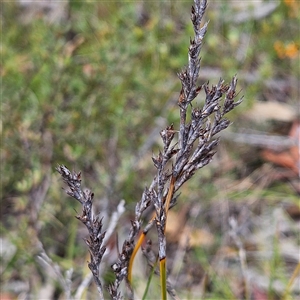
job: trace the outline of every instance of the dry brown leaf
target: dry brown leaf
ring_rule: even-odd
[[[190,232],[190,236],[189,243],[190,247],[197,247],[202,246],[209,247],[213,245],[214,241],[214,236],[208,231],[207,230],[194,228],[194,229],[187,228],[186,231],[187,232],[191,231]]]
[[[1,293],[0,295],[0,299],[3,300],[9,300],[18,299],[12,295],[13,294],[5,293]]]
[[[267,291],[264,291],[260,289],[256,286],[254,285],[252,289],[252,294],[253,300],[267,300],[269,299]]]
[[[300,170],[300,147],[299,143],[300,139],[300,121],[295,121],[297,122],[294,122],[289,134],[289,137],[295,140],[296,141],[295,145],[284,151],[278,152],[267,149],[263,150],[261,153],[262,157],[266,160],[274,163],[283,167],[288,168],[292,170],[297,174],[299,174]]]
[[[179,242],[182,232],[185,227],[186,219],[187,208],[183,207],[179,212],[172,211],[172,210],[168,212],[168,217],[166,227],[166,234],[169,242]]]
[[[274,120],[279,121],[292,122],[297,116],[297,111],[291,106],[287,104],[283,103],[276,102],[272,102],[268,101],[270,102],[257,102],[255,103],[250,111],[247,111],[247,115],[246,116],[252,120],[256,121],[260,121]]]

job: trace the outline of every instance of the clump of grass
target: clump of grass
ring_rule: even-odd
[[[216,151],[219,141],[218,134],[230,125],[230,121],[224,116],[241,103],[242,98],[235,102],[237,79],[235,75],[229,84],[225,84],[221,78],[217,84],[211,86],[207,83],[199,85],[198,80],[200,69],[200,54],[203,40],[207,31],[208,21],[202,25],[202,21],[207,5],[207,1],[195,0],[191,12],[191,19],[194,31],[194,36],[190,41],[188,56],[188,64],[178,75],[181,85],[181,90],[178,99],[178,104],[180,119],[179,125],[171,124],[161,131],[160,135],[163,143],[163,147],[159,154],[152,157],[153,162],[157,172],[150,185],[144,189],[141,199],[136,203],[134,220],[131,221],[131,228],[123,244],[117,260],[112,266],[115,277],[115,281],[108,286],[108,291],[112,299],[121,299],[120,285],[124,281],[127,287],[129,298],[133,298],[133,289],[131,283],[131,277],[134,258],[147,233],[154,225],[157,229],[159,270],[155,273],[160,274],[161,284],[161,299],[167,299],[167,292],[174,298],[177,294],[167,278],[166,265],[166,247],[167,243],[165,231],[169,209],[177,203],[179,191],[183,184],[192,178],[197,171],[210,163]],[[77,217],[87,228],[89,232],[89,237],[86,241],[90,252],[90,261],[88,265],[91,271],[99,292],[100,298],[104,300],[103,287],[100,274],[100,264],[106,249],[104,242],[105,233],[102,229],[102,220],[93,213],[93,193],[88,190],[83,190],[81,186],[81,173],[71,173],[68,168],[60,164],[57,169],[68,186],[67,194],[79,201],[82,206],[82,214]],[[141,231],[142,221],[145,211],[150,207],[154,207],[154,214],[148,224],[143,230],[137,242],[136,240]],[[195,98],[204,90],[204,99],[202,105],[195,104]],[[143,251],[150,264],[155,265],[152,256],[147,255],[148,251]]]

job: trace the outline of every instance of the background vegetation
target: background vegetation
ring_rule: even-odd
[[[125,199],[127,211],[118,225],[119,239],[125,234],[132,209],[155,172],[150,156],[159,149],[159,131],[166,125],[178,121],[176,101],[181,87],[176,75],[186,65],[188,40],[193,33],[189,18],[191,1],[107,2],[71,2],[67,3],[30,5],[6,1],[2,6],[2,94],[1,207],[2,258],[1,265],[2,293],[9,293],[11,297],[30,295],[34,298],[62,297],[60,287],[54,284],[35,259],[38,241],[42,242],[47,254],[65,270],[74,267],[73,282],[74,290],[87,272],[86,264],[87,256],[83,240],[86,235],[74,217],[79,206],[61,191],[62,183],[54,169],[58,163],[82,171],[85,185],[93,189],[101,215],[108,219],[121,199]],[[239,250],[228,222],[233,215],[238,225],[236,231],[247,255],[247,272],[254,299],[273,299],[298,295],[300,291],[295,280],[288,286],[298,262],[299,240],[296,229],[299,223],[298,182],[299,163],[296,146],[287,137],[298,138],[289,128],[299,128],[299,36],[299,1],[244,1],[242,5],[234,1],[210,1],[206,19],[210,20],[208,33],[203,47],[201,81],[215,83],[222,77],[228,82],[236,72],[245,101],[230,118],[235,122],[224,138],[218,154],[211,166],[202,170],[182,192],[180,202],[182,206],[174,208],[175,222],[170,221],[170,255],[176,257],[178,244],[184,247],[181,237],[191,234],[189,247],[184,250],[185,264],[176,267],[176,259],[171,265],[181,298],[196,299],[204,290],[207,299],[244,299],[245,289],[240,278]],[[178,217],[186,231],[174,235]],[[278,137],[281,145],[288,145],[283,149],[274,144],[273,135]],[[264,143],[249,134],[261,132]],[[96,293],[91,286],[89,297],[94,300]],[[204,286],[205,274],[209,274],[208,281]],[[116,242],[114,238],[110,243],[113,248]],[[285,153],[290,160],[281,157]]]

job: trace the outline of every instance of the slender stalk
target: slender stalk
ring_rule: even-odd
[[[166,264],[166,257],[162,257],[164,258],[160,258],[160,270],[161,288],[162,298],[163,300],[166,299],[167,291],[167,283]],[[165,217],[164,232],[164,236],[165,234],[166,227],[167,221],[167,217],[171,200],[172,200],[174,192],[176,179],[173,175],[170,182],[169,192],[168,190],[168,192],[165,203]]]
[[[161,291],[161,299],[163,300],[167,300],[167,284],[166,267],[166,257],[160,260],[160,273]]]
[[[174,194],[175,185],[176,179],[174,176],[172,176],[169,189],[166,199],[165,204],[165,208],[166,216],[166,218],[169,210],[170,204]],[[166,226],[166,221],[165,223],[165,228]]]
[[[142,232],[139,238],[137,243],[136,244],[131,256],[128,267],[128,280],[131,284],[132,282],[132,274],[133,264],[135,257],[137,253],[144,241],[147,233],[148,231],[145,233],[146,232]]]
[[[298,274],[300,274],[300,263],[299,261],[291,277],[285,290],[283,298],[281,299],[285,300],[289,299],[288,298],[289,293],[292,286],[294,282],[297,277]]]
[[[145,300],[147,296],[149,289],[152,278],[155,272],[156,266],[157,268],[157,260],[156,260],[151,269],[151,272],[147,281],[146,289],[145,290],[143,295],[142,300]]]
[[[132,272],[134,260],[137,253],[144,241],[148,232],[152,227],[153,226],[156,214],[154,212],[148,224],[143,231],[140,236],[135,246],[130,259],[128,267],[128,280],[131,284],[132,282]],[[175,181],[176,181],[174,177],[172,177],[169,189],[169,191],[166,198],[165,199],[165,210],[167,211],[169,210],[171,201],[174,194],[175,186]]]

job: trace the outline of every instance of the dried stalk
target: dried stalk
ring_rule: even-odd
[[[131,224],[130,232],[124,242],[117,260],[112,266],[115,276],[115,281],[109,285],[108,290],[113,300],[122,299],[122,295],[119,291],[120,284],[124,280],[129,292],[129,298],[133,300],[133,291],[131,285],[131,276],[134,257],[151,227],[155,224],[158,232],[158,253],[160,264],[160,271],[162,290],[162,299],[166,299],[167,289],[174,298],[174,291],[167,279],[166,264],[166,237],[165,233],[168,210],[176,204],[178,197],[175,195],[184,183],[192,177],[196,171],[207,165],[213,159],[219,139],[216,135],[228,127],[231,123],[224,116],[242,102],[242,98],[235,103],[237,79],[234,75],[230,84],[225,84],[221,78],[217,85],[209,87],[208,83],[198,85],[200,66],[200,53],[203,39],[207,31],[208,21],[201,26],[202,19],[207,6],[207,1],[195,0],[191,12],[191,19],[193,24],[194,36],[190,41],[187,67],[178,74],[182,85],[178,100],[180,119],[179,129],[177,131],[172,123],[160,132],[163,144],[163,148],[158,155],[152,157],[157,173],[150,186],[145,188],[141,198],[135,208],[135,217]],[[79,201],[83,207],[83,214],[77,218],[87,226],[90,237],[86,242],[90,250],[91,258],[89,266],[99,291],[100,297],[103,298],[102,287],[99,277],[99,268],[106,246],[102,246],[105,234],[102,230],[102,221],[92,215],[92,205],[93,193],[81,190],[80,181],[80,173],[72,174],[65,166],[59,166],[57,169],[71,190],[66,192]],[[144,229],[136,245],[135,241],[140,231],[143,213],[150,205],[154,206],[155,214]],[[198,107],[192,102],[202,90],[206,94],[202,105]]]
[[[69,187],[67,194],[80,202],[82,206],[82,215],[75,217],[79,220],[86,226],[89,232],[89,239],[84,240],[89,248],[90,256],[91,261],[88,264],[88,266],[93,275],[94,281],[95,281],[100,298],[104,300],[103,289],[101,281],[99,277],[100,265],[103,255],[106,250],[106,246],[102,246],[103,242],[106,232],[102,232],[102,219],[100,219],[96,216],[93,215],[92,206],[92,202],[94,195],[91,191],[87,190],[87,189],[83,191],[81,187],[81,173],[71,173],[64,165],[59,165],[56,169],[61,175],[64,181]]]
[[[229,85],[224,84],[224,81],[220,79],[219,83],[215,86],[209,87],[207,83],[200,86],[197,85],[200,68],[200,53],[203,39],[207,30],[207,22],[201,27],[201,22],[207,6],[207,1],[199,1],[195,0],[195,5],[192,9],[191,15],[195,36],[190,40],[190,44],[188,56],[188,65],[183,71],[178,74],[182,87],[178,100],[178,104],[180,111],[180,120],[179,131],[175,130],[173,124],[160,132],[164,147],[157,157],[153,157],[154,166],[157,168],[157,175],[155,180],[156,188],[151,190],[151,201],[155,208],[155,223],[158,231],[159,253],[159,259],[161,263],[161,271],[162,285],[166,286],[165,281],[166,269],[165,265],[166,255],[166,243],[165,230],[167,219],[167,214],[170,204],[174,205],[177,201],[173,194],[178,191],[182,185],[194,175],[196,171],[209,163],[216,151],[219,139],[213,137],[229,126],[230,121],[224,118],[224,115],[241,103],[242,99],[236,102],[234,100],[236,93],[237,78],[234,77]],[[193,107],[192,102],[197,96],[201,90],[205,91],[206,97],[202,107]],[[153,223],[151,219],[149,224],[143,232],[141,237],[137,244],[138,248]],[[174,141],[175,136],[178,131],[178,142]],[[188,108],[191,107],[191,113],[188,117]],[[166,299],[164,290],[161,298]],[[168,170],[171,161],[172,169]],[[136,247],[134,251],[134,256],[137,250]],[[222,101],[223,95],[225,99]]]

